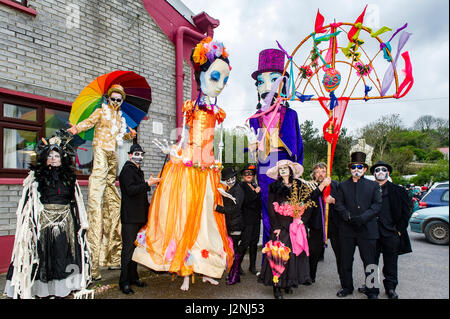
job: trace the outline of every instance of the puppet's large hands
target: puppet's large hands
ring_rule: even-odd
[[[176,144],[171,143],[170,145],[166,139],[161,140],[163,141],[156,140],[158,139],[153,139],[152,142],[154,144],[165,154],[167,155],[167,154],[176,158],[181,159],[181,157],[182,156],[178,155],[178,149],[179,151],[181,141],[177,144]]]

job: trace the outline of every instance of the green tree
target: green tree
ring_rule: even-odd
[[[399,132],[404,127],[401,119],[399,114],[390,114],[382,116],[379,120],[372,122],[360,129],[360,136],[365,139],[368,144],[374,146],[374,157],[381,160],[385,160],[384,156],[387,150],[388,152],[393,135]]]
[[[436,182],[444,181],[448,181],[449,177],[449,160],[440,160],[438,163],[434,164],[427,165],[418,172],[416,176],[411,179],[411,182],[417,185],[422,185],[431,181]]]

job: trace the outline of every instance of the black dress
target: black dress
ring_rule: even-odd
[[[53,296],[64,297],[68,295],[75,290],[80,290],[80,275],[82,267],[81,248],[77,235],[80,228],[80,223],[74,197],[74,186],[67,185],[58,179],[49,185],[47,185],[42,189],[40,199],[45,209],[39,213],[39,219],[40,229],[37,244],[37,250],[39,261],[38,266],[34,265],[30,276],[36,276],[31,290],[31,295],[41,297]],[[6,277],[7,281],[5,288],[5,293],[12,298],[12,289],[9,284],[13,275],[14,266],[11,264]]]
[[[272,232],[276,229],[280,229],[279,240],[291,249],[287,263],[284,271],[281,275],[276,286],[282,288],[297,287],[302,284],[311,283],[310,273],[309,258],[303,250],[297,257],[292,251],[292,245],[289,232],[290,224],[295,220],[291,217],[281,215],[275,212],[273,203],[277,202],[281,205],[288,200],[290,193],[290,189],[277,181],[269,185],[268,204],[268,213],[271,225],[270,236],[270,240],[276,240],[276,235]],[[259,282],[267,286],[273,286],[273,274],[269,263],[268,258],[264,258],[263,264],[258,279]],[[305,224],[311,216],[311,209],[306,209],[301,218]],[[302,182],[296,179],[297,185],[301,186]]]

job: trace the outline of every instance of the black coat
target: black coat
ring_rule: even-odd
[[[261,190],[258,194],[253,190],[250,187],[246,182],[242,182],[241,187],[244,192],[244,201],[242,207],[242,212],[245,225],[251,225],[260,223],[261,217],[262,204],[261,199]],[[258,186],[254,185],[252,186],[255,188]]]
[[[318,186],[311,194],[311,198],[316,202],[316,206],[311,208],[311,216],[307,224],[308,228],[318,230],[323,228],[322,219],[322,214],[319,199],[321,195],[323,200],[323,194],[320,190]],[[337,236],[338,232],[338,222],[336,214],[334,207],[334,203],[329,205],[328,220],[328,237]],[[337,191],[339,182],[335,181],[331,181],[331,187],[330,196],[335,198]],[[325,213],[325,205],[324,200],[322,203],[324,211]]]
[[[399,186],[387,181],[389,204],[390,206],[391,218],[397,230],[397,231],[401,233],[398,255],[412,252],[411,245],[407,229],[411,215],[410,202],[409,197],[406,190]],[[382,223],[383,219],[378,222]]]
[[[336,197],[335,209],[339,216],[339,231],[341,236],[348,237],[358,237],[364,239],[379,239],[379,234],[377,219],[382,205],[381,189],[378,183],[364,178],[360,178],[357,183],[354,183],[352,177],[340,183]]]
[[[244,192],[241,187],[240,183],[236,183],[232,188],[226,191],[236,199],[236,205],[232,199],[223,196],[223,206],[217,205],[216,211],[220,213],[225,214],[226,225],[228,234],[234,231],[242,231],[244,227],[242,212],[242,207],[244,200]]]
[[[145,224],[147,220],[149,204],[147,192],[151,189],[145,180],[143,171],[130,161],[127,161],[124,165],[120,173],[119,178],[122,199],[121,200],[121,223]]]

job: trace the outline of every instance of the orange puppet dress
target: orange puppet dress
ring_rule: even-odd
[[[186,101],[182,110],[186,113],[186,124],[190,127],[188,144],[180,151],[181,159],[172,157],[163,168],[161,179],[153,195],[149,210],[147,223],[140,231],[137,237],[133,260],[156,271],[168,271],[184,277],[194,272],[215,278],[220,278],[226,268],[230,269],[233,261],[233,252],[228,239],[224,215],[214,211],[215,205],[222,205],[222,198],[218,190],[220,183],[220,164],[214,162],[213,144],[215,124],[223,121],[226,115],[224,111],[216,106],[218,113],[203,107],[195,106],[193,101]]]

